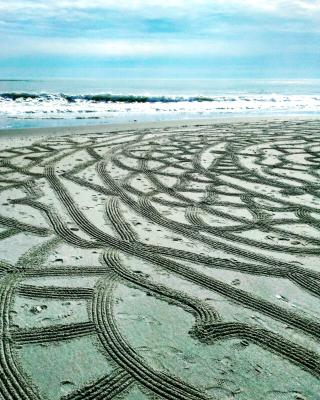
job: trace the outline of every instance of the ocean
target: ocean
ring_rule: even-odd
[[[0,129],[36,127],[51,127],[90,124],[99,124],[188,119],[263,116],[320,116],[320,80],[270,80],[254,79],[250,80],[238,79],[135,79],[131,80],[103,79],[50,79],[46,80],[0,80]]]

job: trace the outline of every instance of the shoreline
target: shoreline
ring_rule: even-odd
[[[22,128],[0,129],[0,139],[7,139],[21,136],[21,138],[32,137],[57,135],[59,136],[90,133],[106,133],[120,131],[143,129],[171,128],[180,127],[202,126],[238,123],[249,123],[266,122],[266,123],[275,121],[279,122],[292,121],[302,122],[307,121],[320,121],[320,116],[267,116],[253,117],[247,116],[245,117],[233,117],[221,118],[199,119],[185,119],[144,122],[115,123],[111,124],[83,125],[58,127]]]

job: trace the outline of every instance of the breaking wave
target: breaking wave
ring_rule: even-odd
[[[290,114],[298,115],[311,114],[320,114],[320,96],[314,95],[249,94],[239,94],[204,96],[162,95],[130,94],[116,94],[104,93],[92,94],[40,93],[18,92],[5,92],[0,94],[0,118],[26,119],[113,119],[118,118],[123,119],[151,117],[157,118],[188,117],[210,117],[216,115],[231,115]]]
[[[81,101],[101,102],[108,103],[167,103],[174,102],[172,103],[181,102],[208,102],[231,101],[236,101],[237,97],[230,97],[218,96],[214,97],[200,96],[161,96],[139,95],[133,95],[101,94],[74,95],[64,94],[31,93],[21,92],[9,92],[7,93],[0,93],[0,99],[9,100],[32,100],[45,101],[64,100],[70,103]],[[239,96],[245,100],[250,101],[246,96]]]
[[[222,102],[229,101],[234,102],[240,100],[250,102],[250,101],[265,102],[276,102],[280,100],[290,102],[292,97],[304,97],[302,96],[260,95],[249,95],[227,96],[163,96],[141,95],[133,95],[111,94],[107,93],[100,94],[72,95],[60,93],[60,94],[37,93],[15,92],[8,92],[6,93],[0,93],[0,100],[29,100],[48,101],[63,100],[72,103],[79,101],[101,102],[108,103],[164,103],[195,102]],[[311,100],[320,101],[320,97],[316,96],[308,96]]]

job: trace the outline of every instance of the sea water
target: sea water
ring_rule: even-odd
[[[286,80],[202,79],[134,79],[130,80],[104,79],[50,79],[46,80],[0,80],[0,129],[34,127],[73,126],[71,125],[116,123],[187,119],[249,116],[320,116],[320,80]]]

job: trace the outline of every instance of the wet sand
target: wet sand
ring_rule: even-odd
[[[0,371],[0,399],[154,399],[317,400],[320,389],[320,257],[320,121],[316,119],[268,119],[185,121],[90,127],[2,131],[0,135]]]

